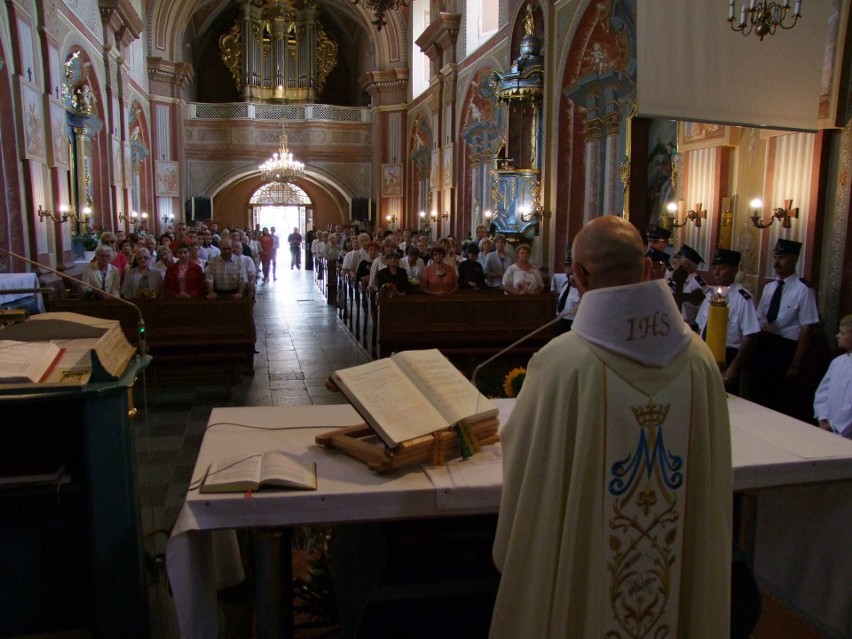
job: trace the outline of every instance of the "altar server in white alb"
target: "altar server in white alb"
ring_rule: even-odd
[[[592,221],[578,233],[574,243],[574,275],[583,297],[570,332],[555,338],[532,358],[516,405],[502,432],[503,486],[493,557],[502,575],[491,625],[491,639],[549,639],[624,637],[716,638],[729,636],[732,481],[729,416],[719,371],[706,344],[685,324],[664,280],[646,281],[650,268],[638,231],[621,217],[605,216]]]
[[[706,338],[706,327],[708,319],[710,303],[710,296],[714,294],[716,287],[724,287],[728,310],[728,317],[725,365],[723,372],[723,382],[728,391],[739,395],[739,380],[749,361],[760,328],[752,296],[736,279],[741,257],[740,252],[719,248],[716,252],[711,265],[715,286],[711,287],[697,314],[696,321],[701,335]]]
[[[816,393],[814,404],[814,412],[821,428],[834,432],[844,437],[852,439],[852,315],[846,315],[840,322],[839,330],[836,336],[839,348],[846,352],[833,360],[820,384]]]

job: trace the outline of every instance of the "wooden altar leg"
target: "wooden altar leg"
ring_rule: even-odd
[[[293,638],[292,560],[291,531],[288,527],[281,529],[255,529],[255,535],[256,613],[256,631],[258,639],[289,639]]]

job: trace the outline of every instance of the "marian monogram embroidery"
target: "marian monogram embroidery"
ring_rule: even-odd
[[[688,416],[677,403],[684,401],[679,389],[673,394],[673,403],[659,404],[645,398],[614,375],[609,375],[608,396],[621,397],[620,406],[610,405],[607,428],[607,482],[605,494],[604,533],[607,537],[606,568],[609,575],[610,615],[604,635],[607,639],[645,638],[659,639],[676,637],[679,594],[686,459],[682,455],[688,448],[689,423],[678,423]],[[674,418],[669,414],[673,404],[677,406]]]

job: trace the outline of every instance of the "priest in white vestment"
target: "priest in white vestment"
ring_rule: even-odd
[[[493,556],[502,576],[491,625],[491,639],[698,638],[716,639],[729,636],[730,596],[732,480],[729,416],[720,374],[708,348],[684,322],[664,281],[646,281],[650,267],[638,232],[624,219],[607,215],[593,221],[578,233],[573,249],[575,278],[583,296],[571,331],[554,339],[531,360],[518,401],[502,432],[504,482]]]

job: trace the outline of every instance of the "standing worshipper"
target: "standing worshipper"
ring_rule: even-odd
[[[301,270],[301,254],[302,236],[299,232],[298,227],[294,227],[293,232],[287,238],[291,254],[291,270],[295,267]]]
[[[761,331],[756,340],[749,390],[752,401],[795,418],[808,420],[811,399],[805,400],[802,385],[802,368],[811,334],[819,321],[816,296],[809,282],[799,277],[795,271],[802,244],[798,242],[779,238],[773,250],[773,266],[777,279],[764,287],[757,311]]]
[[[276,229],[273,225],[271,228],[271,234],[273,242],[272,263],[272,274],[273,280],[277,280],[277,254],[280,247],[280,237],[276,233]]]
[[[840,320],[839,330],[836,336],[838,347],[845,352],[832,361],[816,392],[814,403],[814,412],[820,428],[840,435],[846,438],[852,439],[852,315],[847,315]]]
[[[89,287],[84,293],[85,297],[102,298],[120,295],[121,273],[117,267],[112,264],[113,258],[113,250],[109,245],[101,244],[96,248],[94,260],[85,266],[80,279]]]
[[[646,281],[650,267],[639,233],[623,217],[605,216],[594,219],[579,232],[573,244],[574,276],[583,298],[570,332],[554,338],[531,359],[517,403],[502,431],[503,485],[493,555],[502,575],[491,624],[490,639],[552,639],[606,637],[667,637],[683,639],[729,637],[732,485],[730,426],[724,388],[709,348],[684,323],[665,281]]]
[[[268,284],[270,273],[270,269],[275,252],[274,241],[274,237],[270,232],[268,228],[263,227],[259,242],[259,253],[262,266],[263,282]]]
[[[698,265],[704,261],[700,254],[693,248],[684,244],[675,255],[676,260],[675,270],[680,269],[685,270],[687,276],[683,286],[683,293],[687,294],[697,291],[701,291],[706,294],[707,288],[707,284],[697,273]],[[683,301],[681,305],[682,316],[689,326],[695,330],[697,329],[696,318],[698,311],[698,304],[690,301]]]
[[[570,246],[566,253],[566,259],[564,265],[564,273],[555,274],[551,281],[551,289],[557,296],[556,315],[560,318],[557,324],[557,335],[570,331],[580,300],[580,293],[572,279],[573,267],[572,251]]]
[[[314,224],[312,227],[306,234],[305,239],[305,250],[306,270],[314,270],[314,265],[313,261],[314,259],[313,251],[314,241],[318,239],[318,235]],[[297,229],[293,230],[297,232]],[[292,270],[292,263],[291,268]]]
[[[727,293],[728,318],[725,363],[722,369],[723,381],[728,392],[739,395],[741,375],[748,365],[757,335],[760,329],[752,297],[735,279],[738,271],[741,257],[740,252],[719,248],[716,252],[711,266],[715,283],[717,287],[726,287]],[[710,304],[710,296],[714,294],[712,287],[699,309],[696,320],[701,336],[706,339],[706,328],[708,320]]]

